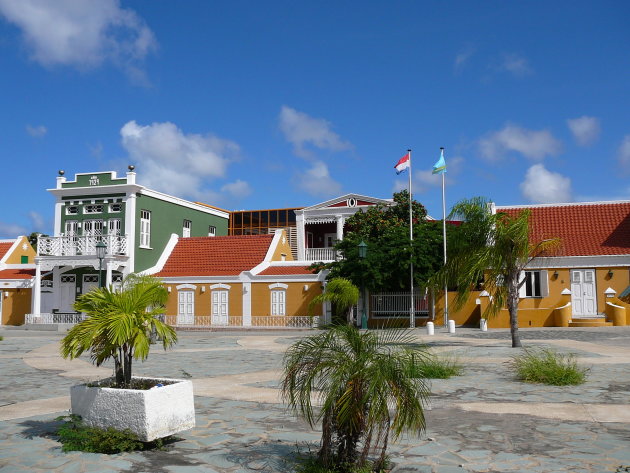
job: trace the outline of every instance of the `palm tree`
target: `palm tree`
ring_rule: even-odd
[[[425,429],[424,405],[430,393],[424,379],[411,377],[414,363],[427,357],[424,348],[414,343],[410,332],[396,329],[362,332],[352,326],[340,325],[318,335],[298,341],[289,348],[284,357],[284,377],[281,385],[283,396],[292,410],[307,421],[312,428],[316,422],[322,421],[322,438],[318,459],[326,467],[334,466],[337,471],[350,471],[353,465],[366,466],[370,452],[381,452],[373,465],[376,471],[383,467],[390,433],[396,438],[406,431],[420,435]],[[313,402],[322,406],[316,415]]]
[[[116,387],[127,387],[131,381],[132,373],[132,359],[144,360],[148,357],[152,333],[157,333],[165,350],[178,340],[175,330],[158,319],[158,315],[163,314],[168,293],[160,280],[149,276],[142,276],[131,274],[123,282],[121,290],[117,291],[112,288],[97,288],[81,296],[74,304],[75,310],[86,313],[88,317],[70,330],[61,342],[61,353],[63,357],[72,359],[78,357],[86,351],[90,351],[92,361],[98,366],[113,357]]]
[[[493,213],[487,200],[479,197],[459,201],[452,210],[448,218],[463,220],[462,224],[449,241],[448,263],[431,280],[436,287],[444,287],[445,283],[457,287],[456,308],[461,308],[468,299],[472,289],[482,281],[484,289],[490,294],[490,303],[483,316],[488,317],[496,314],[507,305],[510,321],[512,347],[522,347],[518,331],[518,312],[519,290],[525,281],[520,275],[533,258],[541,256],[557,246],[559,239],[550,239],[532,243],[529,238],[529,210],[524,210],[514,217],[505,213]]]
[[[313,298],[309,304],[309,312],[314,305],[320,304],[326,302],[331,302],[335,309],[335,313],[340,314],[346,314],[347,323],[351,325],[353,321],[352,312],[353,307],[357,304],[359,297],[359,290],[350,280],[343,278],[333,278],[327,284],[323,293]]]

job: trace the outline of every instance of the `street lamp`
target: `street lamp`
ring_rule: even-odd
[[[102,273],[102,263],[106,253],[106,245],[101,241],[100,241],[95,245],[96,247],[96,253],[97,257],[99,260],[99,288],[103,288]]]
[[[362,287],[363,301],[362,307],[361,326],[362,329],[367,329],[367,325],[366,302],[366,296],[365,292],[364,279],[363,274],[361,279],[362,283]],[[363,241],[361,241],[358,246],[359,257],[362,261],[366,258],[367,254],[367,249],[368,245]]]

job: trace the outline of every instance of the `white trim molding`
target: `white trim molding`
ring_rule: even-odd
[[[218,283],[220,284],[215,284],[210,286],[211,291],[212,290],[216,290],[220,289],[229,290],[231,289],[231,286],[226,284]]]
[[[154,266],[143,271],[139,274],[148,275],[157,273],[161,271],[166,263],[177,243],[180,237],[176,234],[174,232],[171,236],[158,260]]]
[[[177,285],[176,288],[178,291],[183,290],[196,290],[197,286],[192,284],[179,284],[181,285]]]
[[[288,285],[287,284],[279,283],[273,283],[275,284],[271,284],[268,286],[270,290],[277,289],[281,289],[285,290],[288,289]]]

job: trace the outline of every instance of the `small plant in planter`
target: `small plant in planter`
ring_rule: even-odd
[[[61,353],[63,357],[73,359],[89,351],[93,362],[99,366],[110,359],[114,360],[114,376],[108,379],[71,388],[72,413],[81,416],[87,425],[105,428],[112,427],[120,430],[131,429],[143,442],[166,436],[194,427],[194,407],[191,381],[156,378],[132,378],[132,363],[134,359],[146,360],[149,354],[151,335],[154,331],[161,341],[164,349],[171,347],[178,340],[175,330],[161,321],[157,316],[163,313],[168,294],[160,280],[152,277],[132,274],[125,279],[120,291],[115,291],[111,288],[97,288],[80,297],[74,305],[75,310],[86,313],[88,317],[71,329],[61,342]]]

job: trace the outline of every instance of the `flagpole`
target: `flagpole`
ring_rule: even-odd
[[[410,237],[410,289],[411,287],[410,296],[410,328],[415,328],[415,319],[414,296],[413,264],[413,224],[412,201],[412,178],[411,155],[411,149],[408,149],[409,163],[408,189],[409,191],[409,215]]]
[[[447,251],[446,228],[446,216],[445,193],[445,172],[442,172],[442,199],[443,221],[443,250],[444,264],[446,267],[447,261]],[[448,314],[448,286],[445,282],[444,293],[444,326],[447,327],[449,315]],[[442,157],[443,156],[444,148],[440,147]]]

